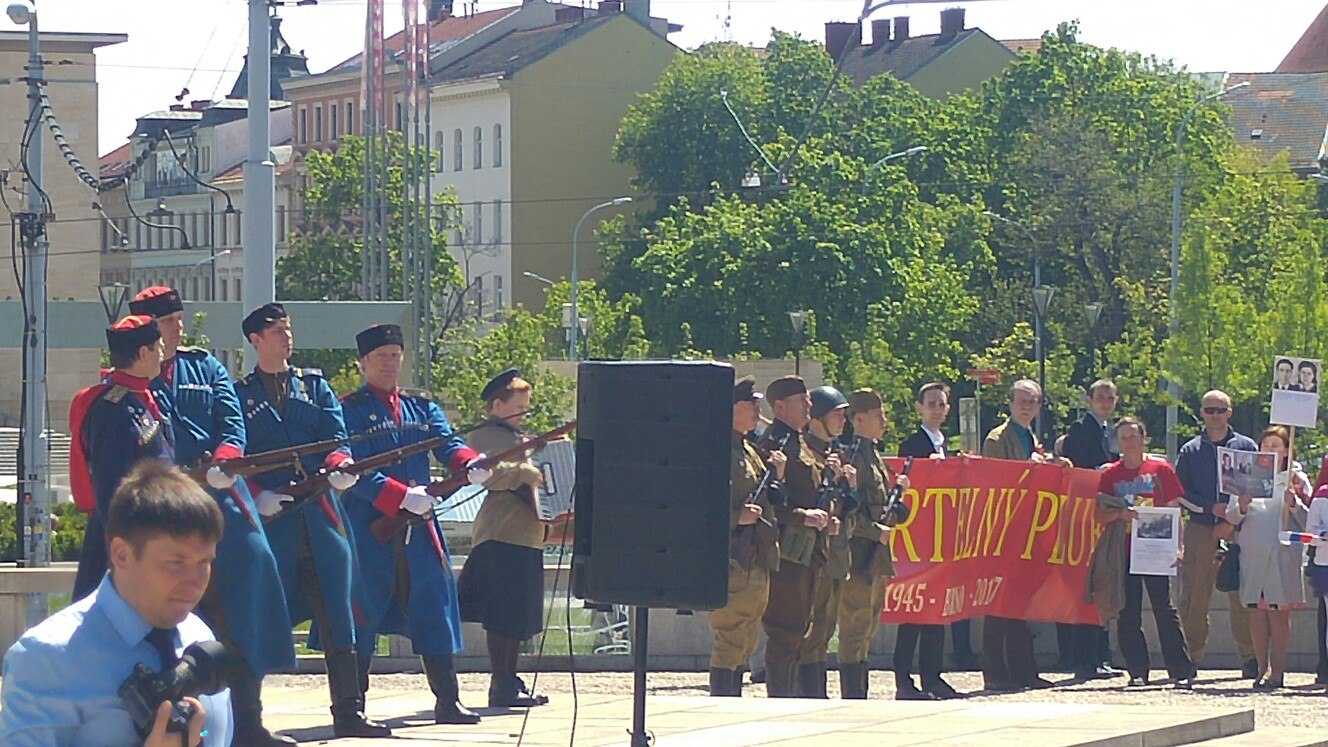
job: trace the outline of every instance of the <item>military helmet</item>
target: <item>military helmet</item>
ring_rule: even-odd
[[[811,417],[820,418],[835,409],[848,408],[848,402],[844,395],[836,388],[829,386],[821,386],[810,391],[811,405]]]

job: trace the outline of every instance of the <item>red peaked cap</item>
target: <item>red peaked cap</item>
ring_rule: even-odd
[[[140,348],[154,343],[161,338],[160,330],[154,318],[147,315],[130,315],[119,320],[106,330],[107,343],[112,352],[120,352],[131,353],[136,351]]]
[[[141,291],[130,301],[129,308],[132,315],[146,315],[159,318],[178,312],[183,311],[183,304],[179,294],[176,290],[167,286],[152,286]]]

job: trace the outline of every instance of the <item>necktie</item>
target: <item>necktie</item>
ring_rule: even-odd
[[[144,638],[155,649],[160,657],[163,670],[172,668],[179,660],[176,654],[174,641],[176,628],[153,628]]]

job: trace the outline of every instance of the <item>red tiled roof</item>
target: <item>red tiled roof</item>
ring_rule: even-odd
[[[1042,42],[1041,38],[1023,39],[1001,40],[1001,44],[1017,54],[1026,51],[1036,55],[1040,50]]]
[[[132,143],[126,142],[112,151],[100,157],[99,162],[99,179],[106,180],[121,176],[128,168],[132,161]]]
[[[1274,72],[1279,73],[1304,73],[1328,71],[1328,6],[1326,6],[1311,23]]]
[[[436,45],[465,38],[520,9],[520,5],[478,12],[468,16],[451,16],[430,26],[429,37],[431,45]],[[363,53],[359,53],[336,65],[326,72],[333,73],[349,72],[360,69]],[[404,44],[404,30],[384,40],[385,50],[389,53],[402,51]]]
[[[1249,81],[1249,87],[1224,98],[1231,111],[1230,120],[1237,142],[1251,145],[1269,158],[1287,151],[1292,170],[1303,173],[1317,171],[1324,153],[1325,134],[1328,130],[1328,72],[1291,74],[1273,73],[1232,73],[1227,76],[1226,86]]]

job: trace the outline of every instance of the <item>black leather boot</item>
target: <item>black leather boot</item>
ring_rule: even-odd
[[[933,695],[917,688],[910,673],[895,672],[896,688],[895,700],[932,700],[936,699]]]
[[[798,684],[798,693],[799,697],[819,699],[827,699],[826,680],[826,666],[824,662],[799,665],[797,670]]]
[[[709,669],[709,694],[713,697],[730,697],[734,695],[734,670],[713,668]]]
[[[391,734],[389,726],[369,720],[363,712],[364,704],[364,695],[360,687],[359,665],[355,652],[351,650],[337,653],[325,652],[325,658],[332,701],[331,711],[334,721],[333,725],[335,737],[385,737]]]
[[[451,655],[429,655],[421,657],[425,673],[431,690],[436,698],[434,710],[435,724],[478,724],[481,719],[479,715],[470,710],[460,702],[458,680],[453,660]]]
[[[234,674],[230,683],[234,728],[233,743],[237,745],[252,745],[256,747],[284,747],[296,745],[297,741],[289,737],[271,734],[262,724],[261,687],[261,678],[253,674],[246,665],[244,675]]]
[[[866,663],[840,663],[839,668],[839,674],[841,694],[841,699],[867,699],[867,694],[866,684],[868,675]]]

